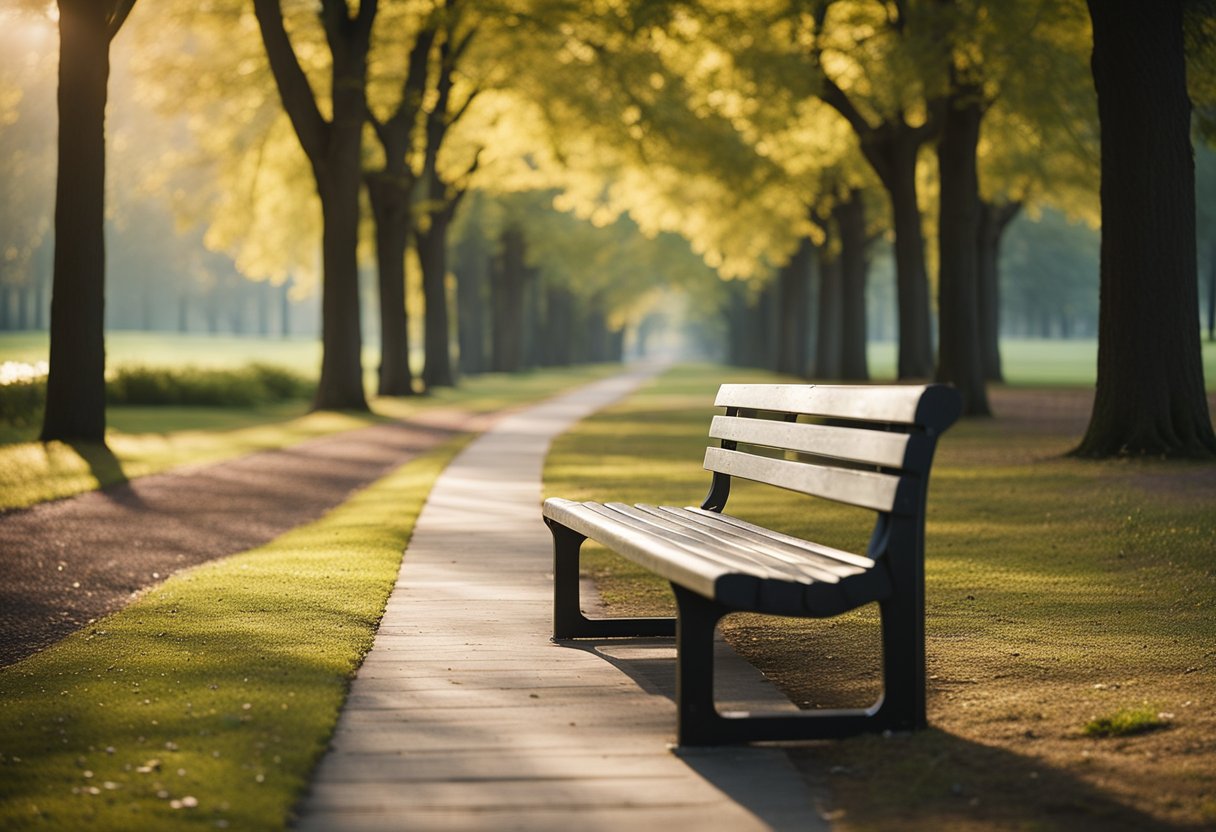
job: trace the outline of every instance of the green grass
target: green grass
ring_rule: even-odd
[[[1083,726],[1082,731],[1087,737],[1125,737],[1160,729],[1165,727],[1170,723],[1155,710],[1143,707],[1122,709],[1109,715],[1093,718]]]
[[[1063,386],[1092,387],[1096,379],[1097,339],[1060,340],[1056,339],[1003,339],[1001,343],[1002,361],[1006,382],[1013,386]],[[897,349],[894,341],[869,344],[868,357],[871,375],[876,380],[891,380],[895,378]],[[1203,341],[1202,354],[1206,383],[1209,390],[1216,389],[1216,342]]]
[[[512,374],[491,374],[465,379],[458,388],[436,390],[432,395],[401,399],[373,399],[373,413],[333,412],[306,413],[304,402],[261,406],[247,410],[200,407],[115,407],[108,410],[107,448],[83,443],[74,445],[32,441],[36,428],[9,439],[21,439],[0,445],[0,509],[28,506],[184,465],[218,461],[258,451],[289,446],[305,440],[392,419],[410,418],[445,407],[475,413],[489,413],[553,395],[561,390],[620,370],[613,364]]]
[[[1216,713],[1211,709],[1216,637],[1216,479],[1209,464],[1155,461],[1080,461],[1063,456],[1078,440],[1030,407],[1028,417],[963,421],[943,439],[933,473],[926,538],[927,626],[931,732],[892,745],[879,739],[854,740],[813,751],[818,771],[841,770],[830,782],[852,829],[1116,829],[1203,822],[1205,801],[1216,791]],[[680,368],[619,404],[583,422],[555,442],[545,468],[545,494],[570,498],[687,505],[701,501],[710,480],[701,464],[714,389],[723,381],[770,381],[776,377],[726,368]],[[878,611],[869,607],[823,622],[736,616],[726,622],[727,637],[802,706],[868,706],[879,694]],[[864,550],[873,514],[736,480],[727,510],[755,522],[853,551]],[[593,547],[585,564],[609,605],[631,615],[670,609],[670,590],[646,571]],[[1093,715],[1118,711],[1129,700],[1154,702],[1175,715],[1171,730],[1123,738],[1117,744],[1079,737],[1077,728]],[[1078,401],[1076,396],[1028,390],[1051,405]],[[899,788],[873,790],[873,782],[900,783]]]
[[[180,573],[115,614],[0,673],[0,829],[41,829],[150,830],[283,828],[331,734],[351,676],[370,646],[415,520],[436,476],[462,443],[458,440],[402,467],[318,521],[286,534],[263,547]]]

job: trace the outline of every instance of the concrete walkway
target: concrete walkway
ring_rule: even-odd
[[[300,809],[300,830],[607,830],[667,828],[677,830],[827,829],[813,808],[809,789],[779,748],[733,748],[674,754],[673,649],[667,644],[615,640],[561,647],[550,642],[551,540],[539,514],[541,467],[551,439],[579,420],[639,386],[649,375],[641,371],[592,385],[504,419],[468,447],[440,477],[420,517],[373,648],[354,681],[331,746]],[[784,701],[753,672],[734,679],[729,699]]]

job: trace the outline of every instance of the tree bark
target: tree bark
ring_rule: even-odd
[[[1101,188],[1102,226],[1100,260],[1099,351],[1095,404],[1088,429],[1075,454],[1088,457],[1132,455],[1209,458],[1216,454],[1216,444],[1206,398],[1199,340],[1194,175],[1183,41],[1183,2],[1167,0],[1152,4],[1088,1],[1095,39],[1091,64],[1098,98],[1101,144]]]
[[[454,268],[457,280],[457,321],[460,371],[467,376],[486,372],[486,308],[487,274],[490,258],[480,226],[471,224],[456,249]]]
[[[417,234],[418,252],[422,272],[424,305],[424,343],[425,357],[422,378],[426,389],[455,386],[455,380],[451,359],[451,339],[446,282],[447,268],[447,231],[449,220],[444,212],[432,212],[430,226]]]
[[[842,323],[841,288],[842,277],[840,258],[832,252],[827,239],[817,248],[818,293],[815,355],[812,377],[821,380],[838,380],[841,376],[841,357]]]
[[[844,380],[859,381],[868,380],[866,295],[868,268],[865,206],[862,192],[858,189],[851,189],[846,199],[833,208],[833,215],[840,238],[841,304],[840,376]]]
[[[1000,275],[999,266],[1000,248],[1004,232],[1021,210],[1022,202],[995,203],[981,200],[980,206],[978,240],[978,272],[977,295],[979,307],[979,318],[981,359],[986,380],[990,382],[1003,383],[1003,370],[999,344],[1000,330]]]
[[[963,397],[963,415],[990,416],[980,341],[978,285],[978,245],[980,201],[976,160],[980,129],[984,110],[981,88],[966,84],[955,84],[948,101],[937,150],[940,182],[939,257],[939,353],[936,381],[954,384]]]
[[[350,18],[346,0],[322,0],[319,12],[332,57],[331,87],[332,117],[327,122],[318,108],[316,99],[285,30],[280,0],[254,0],[255,14],[282,102],[312,167],[322,208],[322,365],[313,408],[368,410],[363,384],[357,253],[363,129],[366,119],[365,94],[369,40],[377,5],[376,0],[361,0],[355,18]]]
[[[524,315],[525,293],[528,270],[525,263],[526,243],[522,230],[511,225],[502,231],[500,239],[500,249],[492,285],[492,306],[494,321],[492,332],[493,344],[492,369],[498,372],[516,372],[522,369],[524,357]]]
[[[803,238],[787,264],[778,271],[777,286],[779,297],[777,314],[778,324],[776,368],[778,372],[792,375],[805,376],[807,369],[808,336],[810,308],[809,300],[813,243],[809,238]]]
[[[110,23],[106,4],[89,0],[59,0],[60,47],[58,101],[59,118],[53,280],[50,323],[50,362],[41,440],[80,440],[104,442],[106,425],[104,320],[105,272],[104,227],[105,142],[104,122],[109,71]]]
[[[409,359],[408,314],[405,286],[405,260],[411,221],[409,189],[386,171],[368,175],[366,182],[375,225],[380,332],[380,362],[378,372],[378,394],[382,396],[409,396],[414,394],[412,372]]]
[[[1207,334],[1209,342],[1216,342],[1216,241],[1213,241],[1210,251],[1208,270],[1207,318]]]

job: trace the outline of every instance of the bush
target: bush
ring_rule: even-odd
[[[306,397],[311,394],[313,384],[303,377],[287,369],[255,363],[239,369],[164,368],[130,365],[119,368],[107,382],[107,401],[112,404],[135,405],[222,406],[244,407]]]
[[[0,424],[18,428],[31,428],[40,425],[45,406],[46,392],[46,382],[44,378],[17,381],[0,385]]]

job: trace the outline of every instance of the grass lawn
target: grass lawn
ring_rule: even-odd
[[[370,646],[416,518],[435,478],[463,443],[461,439],[403,466],[315,523],[294,530],[263,547],[179,573],[116,613],[46,650],[0,672],[0,829],[42,829],[147,830],[283,828],[330,737],[352,675]]]
[[[1064,458],[1087,424],[1090,393],[1052,388],[993,389],[997,418],[957,424],[940,444],[930,492],[926,568],[930,731],[909,736],[869,737],[799,748],[796,759],[829,776],[835,822],[841,830],[1008,830],[1200,829],[1216,825],[1216,550],[1216,466],[1140,461],[1091,462]],[[721,381],[774,381],[763,374],[716,367],[678,368],[619,405],[580,424],[555,443],[545,470],[545,494],[570,498],[696,504],[710,480],[700,466],[714,391]],[[723,625],[729,640],[803,707],[867,705],[878,695],[877,610],[865,609],[821,623],[736,615]],[[727,508],[732,514],[855,551],[864,549],[873,514],[739,482]],[[660,581],[601,550],[586,561],[607,603],[623,614],[670,609],[669,591]]]
[[[490,374],[464,379],[458,387],[408,399],[372,398],[372,413],[336,412],[307,413],[307,402],[268,405],[252,409],[209,407],[108,407],[107,449],[86,443],[70,445],[60,442],[36,442],[37,429],[0,431],[0,509],[29,506],[183,465],[212,462],[261,450],[284,447],[318,436],[361,427],[388,419],[410,418],[445,407],[476,413],[487,413],[553,395],[562,389],[619,371],[618,365],[603,365],[512,374]]]

